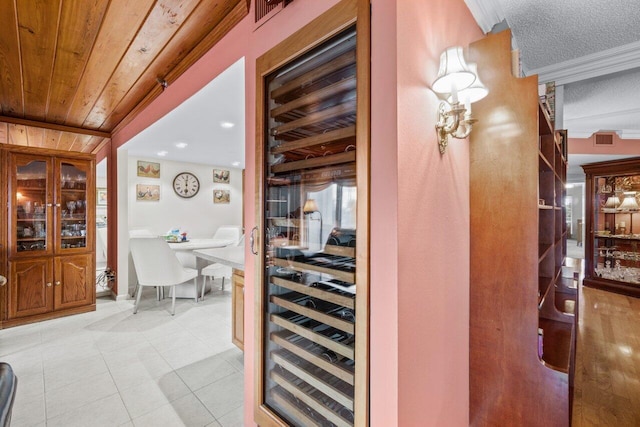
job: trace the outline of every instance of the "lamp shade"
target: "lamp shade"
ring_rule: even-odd
[[[619,207],[620,210],[638,210],[639,206],[635,196],[637,192],[624,192],[624,199]]]
[[[620,204],[620,201],[618,197],[616,196],[612,196],[607,198],[604,208],[618,208]]]
[[[459,99],[466,104],[467,103],[473,103],[478,101],[482,99],[488,95],[488,90],[479,79],[477,71],[477,64],[471,63],[467,65],[469,69],[475,76],[475,80],[470,86],[465,89],[459,90],[458,95]],[[452,103],[453,101],[452,96],[448,96],[448,102]]]
[[[440,60],[440,66],[437,78],[432,85],[433,92],[441,93],[454,93],[470,86],[475,81],[476,77],[469,69],[464,59],[462,47],[451,47],[442,53]]]
[[[313,199],[307,199],[303,207],[303,213],[307,214],[309,213],[318,212],[319,210],[315,200]]]

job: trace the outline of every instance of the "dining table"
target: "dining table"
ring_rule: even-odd
[[[219,248],[231,245],[235,243],[235,241],[231,239],[200,238],[195,238],[184,241],[172,242],[168,242],[171,249],[175,251],[190,251],[202,249]]]
[[[244,245],[239,246],[230,246],[218,248],[199,249],[192,252],[196,258],[196,267],[200,273],[203,268],[213,262],[222,264],[238,270],[244,270]]]

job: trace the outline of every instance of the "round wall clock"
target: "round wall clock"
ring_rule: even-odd
[[[190,198],[194,196],[198,193],[200,186],[199,181],[196,176],[191,173],[187,172],[182,172],[175,177],[173,181],[173,188],[176,194],[181,197],[186,198]]]

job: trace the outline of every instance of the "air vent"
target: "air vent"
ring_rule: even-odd
[[[289,4],[292,0],[257,0],[255,3],[255,22],[257,23],[260,21],[276,9],[280,9],[285,6]]]
[[[614,145],[613,140],[613,134],[595,134],[595,145],[598,146],[610,146]]]

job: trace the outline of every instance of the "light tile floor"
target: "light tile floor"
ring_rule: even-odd
[[[170,299],[155,301],[155,290],[145,289],[138,314],[133,315],[133,300],[115,301],[99,298],[96,312],[77,315],[8,329],[0,330],[0,360],[11,363],[19,380],[11,427],[32,426],[176,426],[243,426],[243,353],[231,343],[231,296],[228,290],[220,291],[218,287],[197,304],[191,299],[177,299],[175,316],[169,315]]]

